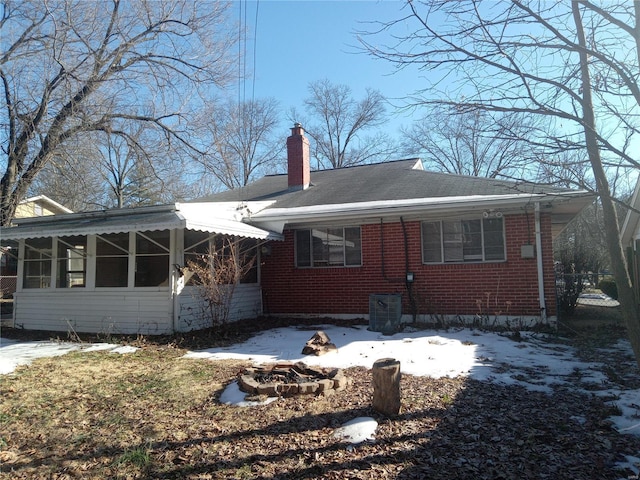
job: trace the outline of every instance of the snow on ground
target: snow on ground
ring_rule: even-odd
[[[576,377],[590,395],[596,392],[606,398],[614,398],[623,415],[610,418],[618,430],[624,433],[640,435],[640,390],[593,390],[593,384],[604,385],[606,380],[602,364],[579,361],[572,347],[548,341],[544,334],[522,332],[520,342],[506,335],[476,331],[468,329],[444,331],[418,331],[398,333],[390,336],[367,330],[366,326],[352,327],[340,327],[332,325],[321,325],[316,327],[284,328],[265,331],[240,344],[188,353],[185,357],[216,360],[237,359],[263,364],[285,361],[303,362],[310,366],[345,368],[356,366],[371,368],[375,361],[382,358],[393,358],[400,361],[402,373],[436,378],[462,376],[503,385],[520,385],[532,390],[551,392],[553,385],[572,385],[575,389]],[[323,330],[339,350],[318,357],[301,354],[302,348],[316,330]],[[633,360],[633,354],[628,341],[621,341],[609,349],[623,352]],[[226,403],[243,402],[243,394],[238,390],[235,397]]]
[[[382,358],[393,358],[401,362],[402,373],[433,378],[467,376],[475,379],[507,385],[520,384],[532,389],[551,392],[551,385],[568,382],[566,377],[578,369],[585,381],[600,382],[605,378],[598,370],[599,365],[577,361],[572,347],[546,342],[544,336],[531,333],[522,333],[522,342],[515,341],[505,335],[479,332],[467,329],[447,332],[424,331],[404,332],[389,336],[367,330],[365,326],[348,328],[328,325],[311,328],[284,328],[265,331],[241,344],[188,353],[185,358],[230,359],[248,360],[257,363],[270,363],[284,361],[303,362],[311,366],[345,368],[356,366],[371,368],[375,361]],[[339,351],[318,357],[300,354],[302,348],[315,331],[322,329],[337,347]],[[532,380],[524,382],[519,375],[514,375],[513,369],[527,369]]]
[[[375,439],[375,434],[378,424],[376,420],[371,417],[359,417],[347,422],[334,431],[334,436],[342,439],[350,443],[355,444],[361,443],[365,441],[371,441]]]
[[[402,373],[436,378],[462,376],[503,385],[521,385],[529,389],[551,392],[553,385],[570,385],[576,388],[576,378],[585,388],[585,392],[596,393],[614,401],[623,415],[610,418],[620,432],[640,435],[640,390],[600,389],[588,388],[594,384],[607,385],[602,364],[584,362],[577,359],[573,348],[546,339],[545,335],[523,331],[519,342],[505,335],[470,330],[428,331],[403,332],[388,336],[366,330],[366,326],[352,327],[340,327],[332,325],[321,325],[316,327],[283,328],[264,331],[241,344],[187,353],[184,358],[219,359],[241,359],[260,364],[284,361],[301,361],[310,366],[341,368],[356,366],[371,368],[375,361],[382,358],[393,358],[400,361]],[[10,373],[19,365],[27,364],[35,358],[62,355],[72,351],[108,350],[115,353],[125,353],[135,349],[109,344],[85,344],[58,342],[18,342],[0,339],[0,374]],[[317,330],[323,330],[339,350],[319,357],[301,355],[302,348]],[[220,397],[223,403],[250,406],[256,403],[244,400],[244,395],[233,382]],[[361,419],[357,419],[346,434],[356,439],[369,438],[371,423]],[[621,341],[603,353],[624,352],[633,362],[633,354],[628,341]]]
[[[44,341],[39,341],[21,342],[0,338],[0,374],[7,374],[13,372],[19,365],[26,365],[38,358],[60,356],[75,351],[82,351],[86,352],[106,350],[116,353],[126,354],[138,350],[134,347],[103,343],[97,344],[84,344],[64,342]]]

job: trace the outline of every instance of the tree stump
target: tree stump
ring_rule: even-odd
[[[394,416],[398,414],[401,406],[400,389],[400,381],[401,377],[400,366],[400,362],[391,358],[383,358],[374,362],[372,371],[373,379],[373,408],[377,411],[387,416]]]

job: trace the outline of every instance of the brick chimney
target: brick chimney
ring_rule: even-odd
[[[291,135],[287,138],[288,176],[288,188],[294,190],[302,190],[308,188],[310,181],[310,156],[309,141],[304,135],[304,128],[297,122],[291,130]]]

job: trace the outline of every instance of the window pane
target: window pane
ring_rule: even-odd
[[[96,257],[96,287],[128,287],[128,256],[124,257]]]
[[[344,266],[344,231],[341,227],[337,229],[327,229],[326,244],[326,248],[328,261],[328,265],[333,266]]]
[[[422,225],[423,262],[428,263],[437,263],[442,262],[442,249],[441,226],[440,222],[423,222]]]
[[[329,254],[327,244],[327,233],[326,229],[313,229],[311,232],[312,237],[313,259],[313,266],[327,266],[329,262]]]
[[[184,230],[184,242],[185,256],[195,256],[209,253],[209,237],[213,237],[213,235],[207,232]]]
[[[298,230],[295,232],[296,264],[299,267],[307,267],[311,266],[310,238],[311,232],[308,230]]]
[[[137,287],[152,286],[168,286],[169,258],[168,253],[167,255],[157,256],[138,256],[136,262],[135,285]]]
[[[503,219],[501,218],[483,219],[484,238],[485,260],[505,260],[504,237]]]
[[[117,233],[115,234],[104,234],[96,237],[96,253],[98,256],[107,255],[128,255],[129,247],[129,233]]]
[[[244,273],[239,282],[245,284],[254,283],[258,283],[257,252],[257,241],[252,239],[246,239],[239,242],[238,246],[239,250],[239,261],[241,262]]]
[[[10,240],[8,241],[2,241],[0,248],[0,276],[6,277],[9,276],[17,277],[18,257],[18,242]]]
[[[362,263],[361,229],[358,227],[344,228],[345,236],[345,265],[355,266],[363,264]]]
[[[206,263],[206,258],[210,251],[210,238],[215,236],[207,232],[194,231],[185,229],[183,234],[184,242],[184,263],[187,267],[195,263],[192,270],[196,270],[198,266],[203,267]],[[197,285],[200,281],[195,271],[192,271],[193,275],[187,275],[186,285]]]
[[[57,256],[58,261],[57,288],[81,287],[85,287],[86,265],[86,250],[87,240],[86,236],[74,236],[72,237],[61,237],[58,239]]]
[[[136,236],[136,255],[147,254],[168,254],[169,248],[169,230],[164,230],[166,231],[137,233]]]
[[[40,260],[46,258],[51,258],[52,254],[52,238],[36,238],[34,239],[27,239],[25,242],[25,259],[27,260],[31,259]]]
[[[469,220],[462,222],[463,236],[463,256],[465,261],[480,261],[483,259],[482,254],[482,241],[481,220]]]
[[[167,229],[163,231],[157,231],[140,233],[136,233],[136,261],[135,280],[134,284],[136,287],[155,286],[168,286],[169,276],[169,238],[170,233]]]
[[[49,288],[51,284],[52,250],[52,238],[39,238],[37,239],[27,239],[25,243],[25,251],[23,288]]]
[[[361,231],[360,227],[352,227],[344,228],[316,228],[309,230],[297,230],[295,234],[296,250],[296,266],[301,267],[312,266],[316,267],[337,266],[358,266],[362,264],[362,254]]]
[[[105,234],[96,237],[96,287],[128,287],[129,246],[129,233],[117,233],[115,234]]]
[[[442,222],[443,234],[444,260],[446,262],[458,262],[463,261],[463,240],[462,223],[459,221],[454,221],[450,222]]]

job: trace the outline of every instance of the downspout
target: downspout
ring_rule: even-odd
[[[170,231],[171,238],[170,243],[171,248],[170,253],[170,265],[171,289],[171,306],[172,328],[174,334],[179,332],[180,324],[181,302],[180,296],[185,285],[185,279],[184,274],[186,265],[184,263],[184,230],[177,230],[175,229]]]
[[[405,286],[407,291],[413,322],[416,323],[417,317],[417,307],[415,298],[413,294],[413,279],[409,280],[409,274],[410,270],[409,263],[409,254],[408,250],[409,246],[408,241],[408,236],[405,223],[403,218],[401,215],[400,220],[402,227],[404,240],[405,256]]]
[[[543,266],[542,243],[542,239],[540,217],[540,203],[535,201],[535,227],[536,247],[536,251],[538,283],[539,304],[541,321],[546,324],[547,320],[547,316],[545,299],[544,288],[544,271]]]

